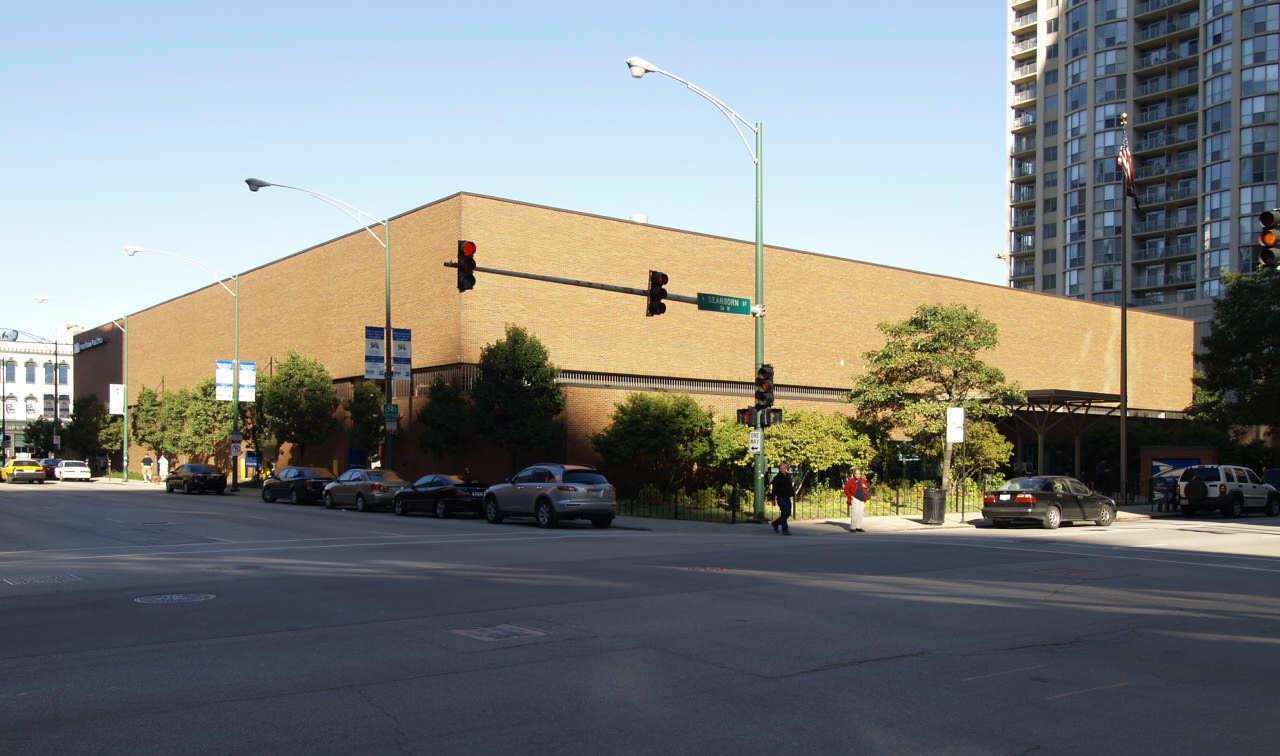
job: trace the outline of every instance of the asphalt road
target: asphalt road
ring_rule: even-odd
[[[1280,691],[1280,519],[1123,521],[1108,529],[960,529],[858,536],[802,525],[787,539],[764,528],[621,519],[607,532],[573,525],[548,532],[523,524],[333,511],[236,497],[170,495],[104,483],[39,485],[0,486],[0,753],[33,754],[126,753],[429,754],[1105,754],[1276,753],[1280,722],[1273,712]],[[137,599],[177,594],[204,601],[141,603]]]

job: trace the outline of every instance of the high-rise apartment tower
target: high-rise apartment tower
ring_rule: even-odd
[[[1010,2],[1009,99],[1010,285],[1118,305],[1120,301],[1120,228],[1124,184],[1115,159],[1122,140],[1121,114],[1127,112],[1143,219],[1127,218],[1130,304],[1197,320],[1197,335],[1204,336],[1223,273],[1254,271],[1258,212],[1277,206],[1278,133],[1280,126],[1280,3],[1275,0],[1023,0]]]

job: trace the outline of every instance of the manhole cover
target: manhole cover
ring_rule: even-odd
[[[45,584],[56,584],[83,581],[83,579],[77,575],[68,573],[64,574],[21,576],[4,578],[3,582],[15,586],[22,585]]]
[[[538,637],[548,635],[542,631],[516,625],[504,624],[497,626],[450,630],[454,634],[486,642],[492,642],[504,640]]]
[[[172,594],[160,594],[134,597],[134,602],[142,604],[166,604],[193,603],[207,601],[215,598],[215,594],[201,593],[174,593]]]

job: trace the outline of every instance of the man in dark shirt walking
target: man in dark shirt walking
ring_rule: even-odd
[[[777,502],[781,515],[771,523],[773,529],[776,534],[780,530],[785,535],[790,535],[788,521],[791,513],[794,490],[792,479],[789,473],[789,464],[784,461],[779,464],[779,470],[773,479],[771,485],[771,495]]]

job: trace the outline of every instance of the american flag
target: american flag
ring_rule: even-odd
[[[1126,128],[1122,136],[1122,143],[1117,158],[1117,164],[1123,175],[1126,194],[1134,200],[1135,211],[1141,219],[1143,214],[1136,191],[1134,158],[1130,147]]]

